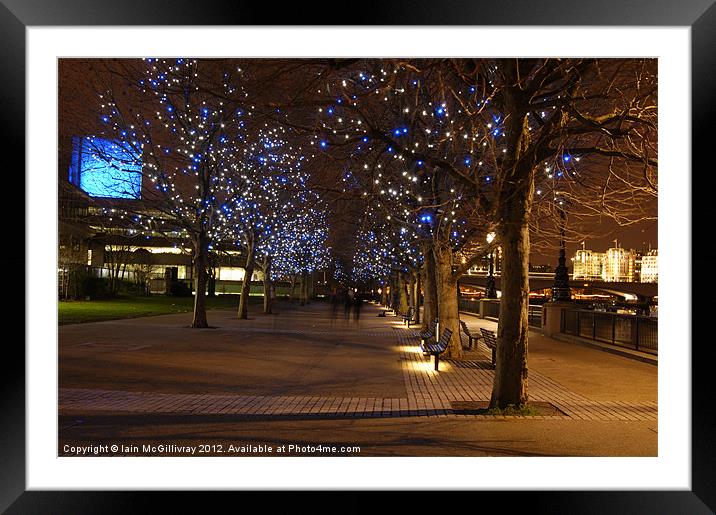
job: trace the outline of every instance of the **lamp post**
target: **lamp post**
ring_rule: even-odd
[[[486,298],[491,299],[497,298],[497,294],[496,290],[494,277],[493,258],[493,251],[491,250],[489,254],[489,273],[487,278],[486,291]],[[494,232],[488,233],[486,238],[488,245],[492,243],[495,237],[496,236]]]
[[[569,282],[568,270],[566,266],[565,226],[566,222],[566,216],[564,208],[560,207],[560,235],[561,235],[558,265],[555,270],[554,284],[552,290],[552,301],[567,301],[571,300],[571,294]],[[564,201],[560,201],[561,207]]]

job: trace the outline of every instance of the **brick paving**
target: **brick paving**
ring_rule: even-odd
[[[490,365],[490,356],[484,345],[468,353],[469,359],[459,361],[441,358],[439,373],[433,370],[432,358],[426,357],[419,350],[416,330],[395,327],[361,332],[361,336],[372,339],[381,338],[394,347],[399,356],[407,396],[399,398],[312,396],[285,396],[158,393],[93,389],[63,388],[59,390],[59,414],[97,412],[171,414],[226,415],[256,419],[276,419],[400,417],[469,417],[495,420],[495,416],[478,414],[464,414],[463,410],[453,410],[452,402],[484,402],[490,399],[494,373]],[[564,415],[529,416],[530,419],[566,419],[616,421],[634,421],[657,420],[657,402],[596,401],[572,391],[546,376],[531,369],[529,377],[530,400],[536,402],[549,402]],[[258,328],[245,328],[248,333],[259,333],[328,336],[336,332],[319,328],[307,331]]]

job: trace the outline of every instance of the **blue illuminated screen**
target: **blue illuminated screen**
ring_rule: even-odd
[[[70,181],[91,196],[96,197],[140,199],[141,193],[142,175],[141,171],[142,167],[141,158],[135,155],[128,143],[93,137],[74,137],[72,159],[69,174]]]

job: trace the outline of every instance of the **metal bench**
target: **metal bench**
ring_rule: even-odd
[[[452,333],[451,329],[446,328],[443,332],[441,337],[439,341],[435,343],[429,343],[421,344],[422,350],[426,353],[434,356],[434,369],[438,372],[439,362],[439,355],[446,350],[450,340]]]
[[[387,307],[385,308],[381,308],[380,313],[376,316],[381,317],[386,317],[386,316],[388,312],[392,312],[395,311],[391,308]]]
[[[487,347],[491,349],[492,353],[492,365],[495,366],[496,364],[496,353],[497,343],[496,336],[495,332],[481,327],[481,332],[484,340]]]
[[[469,340],[468,348],[471,349],[473,348],[473,340],[475,340],[477,346],[477,342],[484,337],[480,334],[470,332],[469,329],[464,321],[460,320],[460,323],[462,331],[468,338]]]
[[[410,327],[410,323],[412,322],[413,318],[413,311],[412,307],[408,309],[408,311],[402,316],[404,324],[405,323],[407,323],[407,326]]]

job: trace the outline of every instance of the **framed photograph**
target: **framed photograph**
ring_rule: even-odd
[[[65,2],[3,0],[0,13],[5,138],[12,169],[9,199],[24,199],[8,213],[13,228],[24,218],[25,252],[6,256],[11,304],[25,305],[25,348],[7,344],[3,369],[0,508],[10,513],[83,513],[136,511],[150,496],[136,491],[350,490],[352,509],[362,509],[361,490],[460,490],[542,512],[712,512],[716,507],[708,337],[692,338],[710,306],[690,280],[711,264],[708,252],[691,250],[710,218],[695,210],[713,182],[706,159],[715,87],[716,8],[710,0],[655,6],[640,2],[525,3],[374,6],[336,24],[331,5],[308,20],[298,5],[277,10],[255,5]],[[186,497],[161,499],[188,509]]]

